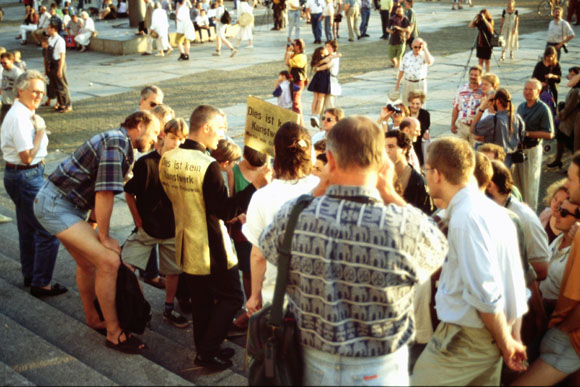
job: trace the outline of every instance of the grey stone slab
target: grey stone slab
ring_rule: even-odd
[[[35,384],[30,381],[10,367],[4,363],[0,361],[0,383],[5,386],[34,386]]]
[[[0,353],[0,360],[27,379],[36,384],[42,385],[117,385],[113,381],[88,366],[69,354],[61,350],[22,326],[4,314],[0,313],[0,345],[3,349]],[[17,292],[16,288],[5,287],[4,290],[10,289],[13,293]],[[42,320],[42,316],[37,316],[36,319]]]

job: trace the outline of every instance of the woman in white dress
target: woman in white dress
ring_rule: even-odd
[[[190,9],[188,3],[191,4],[188,0],[177,0],[176,25],[176,42],[181,54],[177,61],[185,60],[189,60],[190,41],[195,40],[195,30],[190,15]]]
[[[170,45],[168,39],[168,34],[169,24],[168,20],[167,13],[161,6],[160,2],[155,2],[154,9],[152,15],[151,30],[155,32],[157,35],[156,45],[159,52],[156,56],[164,56],[166,50],[168,56],[173,49]]]
[[[500,29],[500,35],[502,35],[504,39],[504,44],[500,60],[505,60],[505,54],[509,49],[510,53],[510,59],[514,59],[514,52],[519,48],[518,37],[519,17],[518,12],[515,8],[515,0],[508,0],[508,5],[507,9],[503,11]]]
[[[93,20],[89,16],[87,12],[81,12],[81,17],[83,21],[83,25],[74,39],[81,47],[81,52],[86,51],[89,44],[90,44],[90,40],[93,35],[95,31],[95,25]]]
[[[229,23],[227,24],[222,23],[222,18],[226,10],[223,4],[223,0],[216,0],[216,4],[214,21],[215,25],[217,38],[216,39],[216,51],[211,55],[217,56],[221,56],[221,51],[222,43],[231,50],[231,57],[234,57],[238,52],[226,37],[227,27]],[[231,22],[231,15],[230,17],[230,24]]]
[[[249,44],[248,48],[253,48],[253,35],[252,30],[254,25],[253,18],[253,8],[248,4],[247,0],[242,0],[238,5],[237,11],[238,23],[240,27],[237,39],[236,47],[240,47],[239,46],[242,40],[248,40]],[[252,16],[249,16],[243,14],[248,14]],[[246,22],[250,20],[251,18],[251,22]]]

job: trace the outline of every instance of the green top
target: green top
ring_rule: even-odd
[[[250,182],[245,179],[238,164],[233,165],[234,185],[234,193],[232,194],[235,194],[244,190],[250,183]]]

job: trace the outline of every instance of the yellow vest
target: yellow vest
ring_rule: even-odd
[[[203,181],[208,168],[215,159],[201,151],[178,148],[163,154],[160,164],[160,180],[167,195],[172,203],[176,227],[175,237],[176,245],[176,258],[178,266],[186,273],[194,275],[209,275],[211,271],[211,264],[205,203],[203,195]],[[237,258],[232,248],[231,241],[223,221],[219,220],[220,227],[225,250],[227,255],[228,269],[230,269],[238,263]]]

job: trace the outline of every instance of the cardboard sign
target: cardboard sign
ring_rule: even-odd
[[[252,96],[248,96],[244,140],[244,144],[258,151],[274,156],[273,145],[274,137],[281,125],[289,121],[299,123],[299,115],[295,112],[277,106]]]

